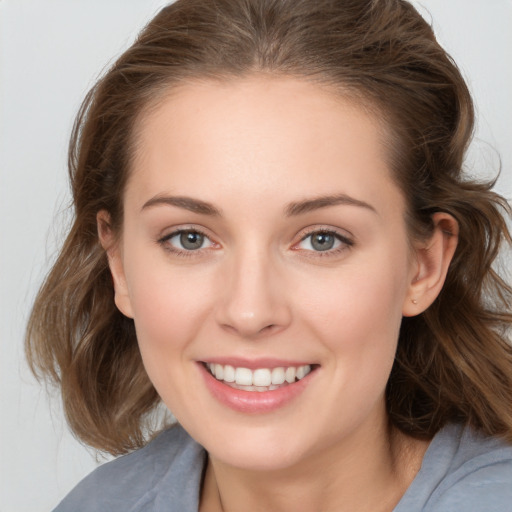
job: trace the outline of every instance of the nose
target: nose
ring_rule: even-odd
[[[246,339],[255,339],[282,331],[287,328],[291,321],[291,311],[287,295],[289,291],[285,285],[283,276],[276,263],[268,252],[256,248],[252,250],[248,249],[237,255],[233,255],[227,263],[223,275],[222,290],[216,314],[218,324],[225,330]]]

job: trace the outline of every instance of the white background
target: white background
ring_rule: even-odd
[[[66,177],[66,151],[73,118],[84,95],[106,64],[130,44],[137,32],[166,1],[162,0],[0,0],[0,416],[0,512],[23,512],[50,511],[78,480],[96,466],[95,455],[79,444],[68,432],[56,397],[50,402],[43,387],[36,383],[27,370],[23,354],[24,328],[32,300],[58,245],[65,220],[64,209],[69,200]],[[484,176],[491,176],[498,166],[496,150],[500,154],[503,169],[497,189],[509,199],[512,195],[512,0],[423,0],[422,4],[429,11],[439,38],[461,67],[475,98],[478,114],[477,140],[471,151],[468,165],[474,170],[485,169]]]

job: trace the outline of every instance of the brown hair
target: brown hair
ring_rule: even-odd
[[[511,322],[512,290],[492,268],[502,241],[511,239],[503,216],[511,210],[506,201],[491,190],[491,186],[464,178],[461,164],[473,130],[474,113],[471,98],[460,72],[435,39],[432,29],[408,2],[398,0],[180,0],[161,11],[88,94],[77,117],[70,144],[69,167],[75,216],[73,225],[56,262],[39,292],[27,330],[27,353],[34,372],[60,384],[67,418],[75,434],[89,445],[118,455],[146,443],[148,419],[160,400],[143,367],[132,320],[123,316],[114,306],[112,282],[105,253],[98,242],[96,214],[103,209],[109,212],[114,230],[121,228],[123,193],[134,151],[133,131],[139,117],[173,85],[197,78],[231,78],[259,72],[287,75],[331,85],[377,112],[393,135],[389,150],[394,174],[408,202],[407,215],[411,236],[425,236],[431,227],[431,215],[438,210],[452,214],[460,225],[459,243],[442,292],[433,305],[421,315],[403,320],[396,358],[387,389],[389,420],[406,434],[429,439],[448,421],[466,422],[490,435],[502,435],[512,441],[512,350],[506,339]]]

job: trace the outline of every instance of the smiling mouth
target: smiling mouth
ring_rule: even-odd
[[[309,365],[269,368],[260,368],[253,370],[247,368],[213,363],[204,363],[205,367],[214,378],[235,389],[260,392],[271,391],[282,388],[299,381],[315,369],[316,365]]]

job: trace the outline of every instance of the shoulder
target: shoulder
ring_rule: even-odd
[[[59,505],[54,512],[127,512],[171,510],[182,511],[197,509],[197,499],[202,471],[206,456],[203,448],[192,440],[180,426],[175,426],[160,434],[144,448],[114,460],[99,467],[77,485]]]
[[[503,512],[512,511],[512,458],[509,459],[482,464],[467,471],[463,471],[460,475],[455,475],[456,481],[451,482],[449,486],[440,493],[438,499],[433,501],[434,505],[426,510],[440,512]]]
[[[438,512],[454,512],[458,511],[471,512],[497,512],[512,511],[512,446],[500,439],[486,437],[466,427],[456,438],[457,448],[451,463],[442,482],[432,496],[432,506],[427,509]]]
[[[459,425],[450,425],[437,434],[426,453],[419,473],[396,508],[394,512],[408,512],[412,511],[433,512],[501,512],[512,511],[512,446],[499,438],[487,437],[470,428]]]

